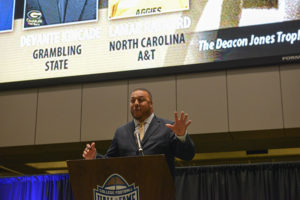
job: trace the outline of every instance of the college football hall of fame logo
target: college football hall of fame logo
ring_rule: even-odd
[[[97,184],[97,189],[94,189],[94,200],[140,200],[139,195],[139,186],[135,187],[134,183],[130,185],[127,182],[123,177],[118,174],[113,174],[107,178],[105,182],[102,187],[98,185]]]

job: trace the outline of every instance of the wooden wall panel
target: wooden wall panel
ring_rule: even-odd
[[[34,145],[35,129],[36,119],[37,97],[37,89],[30,89],[28,90],[22,90],[3,92],[0,93],[0,108],[1,112],[0,117],[0,147],[8,146]]]
[[[300,64],[295,64],[297,65],[286,66],[282,66],[280,69],[281,78],[282,94],[283,107],[284,119],[284,127],[287,128],[291,128],[300,127]]]
[[[275,66],[273,67],[249,68],[250,69],[234,70],[228,71],[227,81],[228,85],[228,97],[229,127],[230,131],[244,131],[251,130],[274,129],[279,129],[283,128],[283,123],[282,108],[279,71],[279,67]]]
[[[127,122],[128,88],[127,81],[120,81],[116,82],[110,82],[89,84],[85,84],[83,88],[83,96],[82,119],[81,141],[104,140],[108,140],[113,138],[116,128],[122,125]]]
[[[81,109],[81,85],[73,85],[71,86],[63,86],[59,87],[43,88],[39,90],[38,103],[37,117],[38,117],[37,121],[36,144],[64,143],[65,142],[80,142],[80,131]]]
[[[193,134],[204,133],[228,132],[227,102],[226,87],[226,71],[219,71],[217,72],[204,73],[184,75],[178,76],[177,83],[177,99],[178,111],[182,110],[188,113],[190,118],[192,122],[189,129],[189,133]]]

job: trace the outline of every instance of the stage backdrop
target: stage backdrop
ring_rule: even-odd
[[[176,190],[176,200],[300,200],[300,162],[290,162],[288,163],[252,164],[215,166],[178,168],[176,170],[176,176],[175,180]],[[47,175],[29,176],[0,178],[0,200],[69,200],[73,199],[68,173],[60,175]]]

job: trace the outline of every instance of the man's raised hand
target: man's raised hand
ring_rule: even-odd
[[[86,148],[84,150],[82,155],[85,160],[89,160],[97,158],[96,157],[97,152],[95,147],[95,143],[93,142],[90,144],[86,144]]]
[[[187,128],[191,123],[191,120],[188,120],[188,114],[185,114],[182,110],[180,117],[180,119],[178,119],[178,113],[176,112],[174,112],[175,119],[175,123],[173,125],[171,124],[166,124],[165,126],[171,129],[177,136],[181,136],[185,135]]]

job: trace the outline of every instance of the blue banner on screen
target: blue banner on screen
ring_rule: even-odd
[[[0,0],[0,32],[10,31],[13,29],[14,13],[14,8],[15,0]]]

